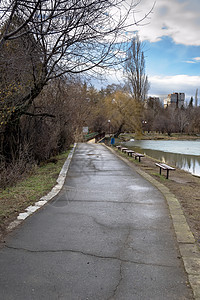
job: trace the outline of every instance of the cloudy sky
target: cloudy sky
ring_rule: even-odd
[[[144,44],[144,50],[146,66],[146,73],[149,77],[151,87],[149,93],[151,95],[165,95],[174,92],[185,92],[188,99],[195,94],[197,87],[199,90],[199,99],[200,97],[200,0],[156,0],[152,13],[140,25],[135,27],[139,34],[140,39]],[[142,18],[153,6],[155,0],[141,0],[140,4],[136,7],[135,14],[136,20]],[[120,74],[117,75],[118,79],[120,79]]]

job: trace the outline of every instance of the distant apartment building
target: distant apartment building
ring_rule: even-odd
[[[157,105],[157,103],[161,102],[160,101],[160,98],[159,97],[155,97],[149,96],[148,99],[145,100],[144,104],[147,109],[147,107],[148,105],[153,108]]]
[[[168,106],[172,106],[176,108],[182,108],[180,107],[184,106],[185,98],[185,93],[178,93],[174,92],[176,93],[171,94],[170,93],[166,99],[164,99],[164,108],[167,108]]]

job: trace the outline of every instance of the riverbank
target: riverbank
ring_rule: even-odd
[[[175,171],[170,172],[168,181],[165,176],[165,172],[163,170],[163,175],[159,176],[159,168],[154,164],[158,161],[148,156],[143,157],[140,163],[133,158],[128,157],[127,154],[122,153],[114,147],[113,149],[120,155],[124,157],[134,164],[136,168],[138,168],[145,172],[168,188],[175,196],[178,200],[181,205],[183,211],[187,221],[198,245],[200,250],[200,178],[193,175],[185,171],[178,169],[177,167]]]
[[[147,133],[149,132],[145,132],[139,139],[140,139],[143,140],[193,140],[200,139],[200,134],[193,135],[176,133],[172,133],[170,136],[166,133],[162,134],[153,132]],[[115,139],[118,141],[125,142],[130,141],[130,139],[138,139],[135,135],[136,134],[130,133],[123,133],[125,134],[120,134],[120,135],[119,139]]]

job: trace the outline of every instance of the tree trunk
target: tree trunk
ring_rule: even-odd
[[[20,102],[22,104],[19,104],[15,112],[14,113],[13,111],[11,116],[8,120],[4,130],[2,133],[1,143],[0,147],[1,151],[0,156],[1,154],[4,160],[8,163],[9,163],[19,158],[19,153],[21,145],[21,141],[20,120],[21,116],[25,114],[27,112],[31,105],[34,99],[39,95],[43,88],[45,84],[42,81],[30,91],[30,93],[25,96]]]
[[[20,124],[19,116],[17,116],[14,114],[10,119],[4,130],[3,134],[3,138],[1,140],[1,148],[2,152],[1,154],[4,158],[7,163],[9,163],[16,160],[19,156],[20,142]]]
[[[120,135],[121,132],[122,134],[122,129],[124,125],[124,123],[122,123],[119,127],[117,131],[114,135],[115,139],[116,138]]]

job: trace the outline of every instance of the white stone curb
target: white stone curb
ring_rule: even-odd
[[[16,220],[10,223],[8,227],[7,228],[8,232],[12,230],[17,226],[24,220],[47,203],[49,201],[59,193],[62,188],[64,184],[65,180],[71,161],[77,144],[75,143],[72,150],[70,152],[61,170],[57,179],[57,183],[48,194],[40,198],[40,200],[33,205],[30,206],[25,209],[25,212],[21,213],[19,213]]]

